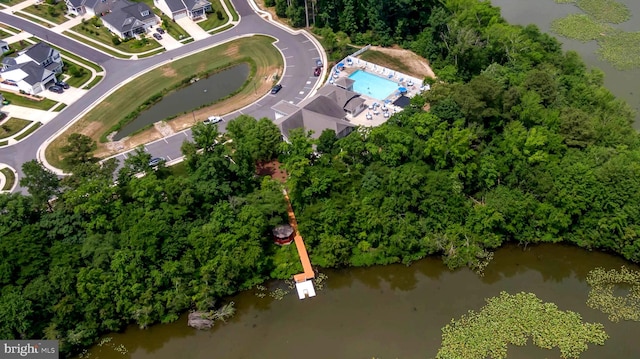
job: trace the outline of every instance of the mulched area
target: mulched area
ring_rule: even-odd
[[[274,179],[282,183],[286,182],[287,175],[286,171],[282,168],[280,163],[276,160],[268,162],[262,162],[257,164],[256,169],[258,176],[270,176]]]

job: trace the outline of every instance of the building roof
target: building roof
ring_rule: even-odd
[[[354,127],[352,124],[344,120],[345,114],[344,110],[332,99],[324,95],[317,95],[300,103],[300,107],[294,112],[286,116],[279,119],[275,123],[281,130],[284,136],[288,137],[291,130],[298,128],[304,128],[313,132],[311,138],[318,138],[325,129],[333,129],[337,134],[349,127]]]
[[[337,103],[342,109],[345,109],[347,105],[353,98],[360,97],[360,94],[352,91],[347,90],[341,87],[330,85],[325,85],[317,91],[318,94],[327,96]]]
[[[182,0],[165,0],[165,2],[171,12],[175,12],[179,11],[184,10],[186,6],[185,5]]]
[[[81,6],[82,6],[85,1],[86,0],[66,0],[66,2],[72,6],[72,7],[77,8]]]
[[[24,81],[32,86],[37,84],[47,77],[53,72],[44,68],[34,62],[29,62],[23,63],[15,66],[3,72],[3,77],[9,78],[13,81]]]
[[[291,236],[293,234],[294,230],[292,226],[288,224],[284,224],[276,227],[272,230],[273,235],[278,238],[287,238]]]
[[[15,66],[17,63],[14,57],[4,57],[1,62],[4,65],[8,67]]]
[[[50,46],[43,42],[39,42],[35,44],[28,47],[19,53],[21,55],[26,55],[31,59],[39,64],[41,64],[47,60],[50,57],[52,49]]]
[[[272,107],[273,110],[282,114],[287,115],[288,115],[294,112],[299,109],[299,107],[291,103],[282,100]]]
[[[112,10],[112,11],[101,18],[108,23],[123,33],[142,26],[145,21],[155,17],[149,6],[143,3],[129,3],[130,4],[120,8]],[[122,3],[128,3],[128,1],[122,0]]]
[[[401,96],[393,102],[393,104],[402,108],[407,107],[410,103],[410,98],[406,96],[403,95]]]
[[[347,112],[354,113],[358,107],[362,106],[365,102],[364,98],[359,97],[355,97],[348,101],[344,108]]]
[[[205,7],[211,4],[209,1],[205,0],[182,0],[182,1],[187,9],[191,11]]]
[[[347,77],[341,77],[334,81],[336,86],[338,86],[344,89],[350,88],[355,82],[356,81]]]
[[[106,14],[112,11],[123,7],[131,4],[131,2],[124,0],[81,0],[81,4],[83,4],[86,9],[90,9],[96,14],[102,14],[102,13]]]

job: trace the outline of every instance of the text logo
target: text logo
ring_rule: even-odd
[[[0,359],[26,358],[27,359],[59,359],[59,343],[55,340],[0,340]]]

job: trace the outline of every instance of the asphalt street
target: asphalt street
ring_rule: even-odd
[[[297,103],[306,97],[321,77],[312,77],[316,59],[322,58],[320,51],[304,34],[293,34],[267,21],[254,12],[247,0],[231,0],[240,17],[240,22],[232,28],[204,39],[187,44],[179,48],[147,58],[136,60],[116,59],[70,38],[58,34],[38,25],[5,13],[0,13],[0,22],[4,23],[30,33],[39,38],[102,66],[105,71],[105,78],[77,101],[67,107],[57,116],[24,140],[13,145],[0,148],[0,163],[6,163],[18,171],[18,177],[22,177],[21,164],[37,158],[39,149],[47,140],[62,130],[85,111],[96,105],[107,95],[128,81],[155,67],[234,38],[255,34],[261,34],[271,36],[278,40],[275,45],[283,54],[286,66],[281,82],[284,88],[276,95],[267,94],[257,102],[243,109],[224,116],[225,122],[219,124],[220,131],[224,131],[227,122],[243,113],[258,118],[267,117],[273,119],[274,113],[271,107],[281,100]],[[191,139],[191,132],[187,130],[146,145],[146,149],[155,157],[162,157],[169,160],[181,157],[180,147],[185,139]],[[121,160],[128,154],[124,153],[115,157]],[[23,191],[18,185],[14,192]]]

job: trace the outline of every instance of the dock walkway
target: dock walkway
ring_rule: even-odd
[[[294,275],[294,279],[296,283],[301,283],[314,278],[315,274],[311,265],[309,257],[302,237],[299,232],[296,218],[287,192],[284,189],[284,195],[287,202],[288,208],[288,214],[290,225],[294,229],[295,233],[294,241],[298,252],[303,269],[303,273],[301,273]]]

